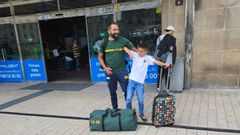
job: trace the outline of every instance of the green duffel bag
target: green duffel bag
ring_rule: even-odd
[[[137,128],[137,120],[136,111],[132,109],[121,109],[117,111],[113,111],[112,109],[108,109],[104,110],[94,110],[90,115],[90,130],[93,131],[135,131]]]

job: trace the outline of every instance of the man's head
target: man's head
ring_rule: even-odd
[[[138,43],[137,50],[137,54],[141,57],[145,56],[148,52],[149,47],[148,44],[147,44],[143,42],[139,44]]]
[[[172,26],[168,26],[165,30],[166,34],[168,34],[173,35],[175,31],[174,27]]]
[[[77,41],[75,40],[73,40],[73,44],[77,44]]]
[[[109,36],[115,39],[117,39],[118,38],[120,33],[119,26],[117,23],[113,22],[108,26],[108,32]]]

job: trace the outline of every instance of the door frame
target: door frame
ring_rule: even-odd
[[[85,26],[86,30],[85,28],[86,32],[85,31],[86,35],[87,41],[88,52],[89,56],[88,55],[89,67],[89,71],[90,81],[92,80],[91,75],[91,68],[90,64],[91,64],[90,58],[90,54],[89,39],[88,31],[87,22],[87,16],[83,15],[78,15],[80,16],[73,16],[63,17],[59,17],[48,19],[51,20],[64,19],[71,18],[84,17],[85,21]],[[43,47],[42,34],[40,26],[39,21],[43,21],[41,18],[40,20],[38,16],[37,20],[38,24],[39,32],[41,39],[42,49]],[[44,62],[45,72],[46,70],[45,74],[46,72],[46,76],[48,79],[47,72],[45,58],[43,55]],[[44,52],[45,52],[44,48],[43,51]],[[47,82],[49,82],[48,80],[47,78]]]

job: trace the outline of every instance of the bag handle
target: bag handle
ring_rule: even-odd
[[[112,111],[111,116],[114,117],[118,116],[119,127],[120,131],[122,131],[122,127],[121,123],[122,125],[121,117],[121,113],[117,112],[113,112]]]
[[[109,108],[107,109],[106,109],[104,114],[102,116],[102,121],[101,119],[102,123],[102,130],[105,131],[104,118],[105,117],[109,114],[113,117],[114,117],[118,116],[119,126],[120,131],[122,131],[122,127],[121,123],[122,125],[121,118],[121,113],[120,113],[117,111],[113,111],[113,110]]]
[[[104,118],[105,117],[110,113],[108,112],[112,112],[113,111],[109,108],[108,107],[105,111],[105,113],[103,114],[101,119],[102,123],[102,130],[105,131]]]

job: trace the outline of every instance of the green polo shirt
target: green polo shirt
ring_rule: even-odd
[[[132,49],[133,48],[133,44],[127,39],[123,37],[120,36],[117,40],[108,41],[108,44],[105,50],[106,65],[111,68],[113,73],[117,73],[121,72],[126,71],[125,62],[125,53],[123,49],[125,47]],[[103,42],[102,40],[101,45],[99,52],[103,53],[103,44],[104,40]]]

